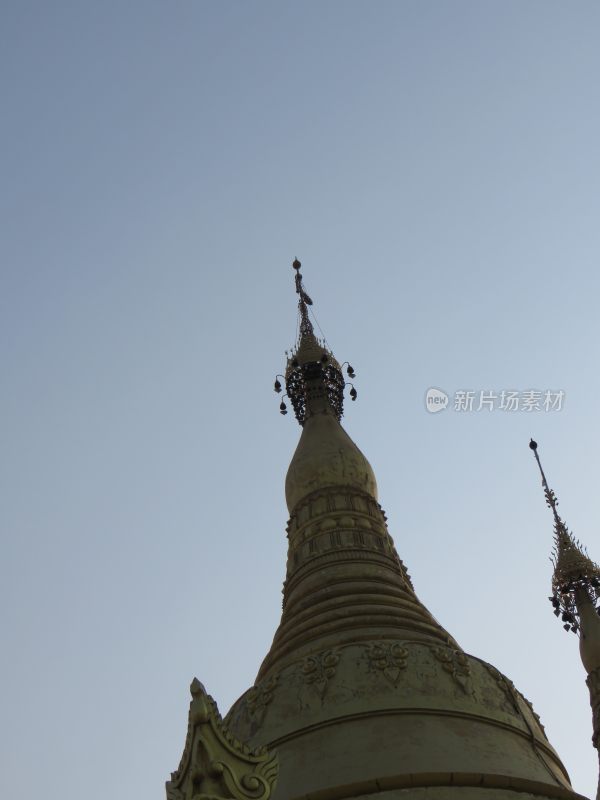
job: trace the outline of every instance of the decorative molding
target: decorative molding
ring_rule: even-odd
[[[313,686],[316,690],[321,698],[323,698],[327,689],[330,679],[335,676],[340,657],[339,651],[327,650],[317,655],[306,657],[302,664],[302,671],[304,682],[308,685]]]
[[[235,738],[224,724],[215,702],[206,692],[202,684],[195,678],[190,687],[192,698],[189,711],[187,736],[183,754],[178,768],[171,776],[171,780],[166,783],[167,800],[269,800],[275,787],[278,771],[278,759],[276,754],[264,748],[252,750]]]
[[[400,568],[402,576],[414,594],[414,588],[411,577],[404,563],[395,550],[395,547],[391,538],[388,534],[389,544],[388,542],[388,547],[394,555],[397,562]]]
[[[288,578],[317,556],[334,550],[355,552],[359,550],[385,555],[397,564],[406,583],[412,587],[408,573],[395,551],[393,541],[387,529],[385,514],[373,498],[350,487],[331,487],[318,490],[304,498],[295,508],[287,524],[287,531],[289,543],[287,569]]]
[[[546,740],[549,740],[546,734],[545,727],[542,723],[540,717],[534,709],[533,705],[530,700],[525,697],[513,686],[513,688],[517,696],[521,698],[528,707],[532,715],[536,721]]]
[[[271,702],[278,679],[278,675],[273,675],[266,679],[249,690],[245,698],[246,708],[250,716],[258,718],[261,723],[263,719],[266,711],[267,705]]]
[[[486,662],[482,662],[488,671],[495,680],[497,684],[514,710],[520,713],[521,710],[517,698],[517,691],[513,683],[500,672],[492,665]]]
[[[482,662],[489,672],[494,678],[506,697],[510,702],[515,711],[523,717],[527,725],[531,731],[531,726],[524,713],[519,701],[522,701],[528,708],[532,716],[535,720],[545,739],[548,741],[544,725],[542,724],[540,716],[536,712],[531,702],[520,693],[516,688],[513,682],[501,673],[492,665],[486,662]]]
[[[444,670],[449,673],[460,686],[466,694],[471,693],[471,668],[467,657],[462,651],[450,648],[434,647],[432,650],[435,657],[441,663]]]
[[[368,651],[369,660],[373,668],[381,672],[390,683],[396,688],[398,684],[402,671],[406,669],[409,651],[399,643],[383,643],[377,642],[371,644]]]
[[[404,575],[397,559],[390,553],[376,549],[353,547],[346,548],[329,546],[327,550],[316,550],[309,558],[296,560],[298,551],[288,557],[288,566],[286,578],[284,585],[284,607],[286,597],[301,581],[314,572],[318,572],[331,564],[338,564],[342,562],[369,562],[386,569],[395,577],[391,580],[403,580]],[[414,590],[408,579],[403,587],[415,598]]]
[[[333,513],[346,515],[372,523],[374,518],[383,529],[386,519],[384,511],[368,493],[362,492],[354,487],[341,487],[334,486],[327,488],[321,488],[303,498],[292,511],[288,522],[288,526],[296,524],[298,530],[303,528],[311,521],[321,516]]]

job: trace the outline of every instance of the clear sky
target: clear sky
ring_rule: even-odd
[[[393,537],[423,601],[466,650],[493,663],[533,702],[578,791],[593,796],[598,778],[588,697],[575,636],[564,633],[549,604],[551,523],[527,440],[533,434],[567,522],[600,561],[598,491],[600,172],[600,5],[581,0],[249,2],[4,1],[0,11],[1,153],[0,330],[2,380],[0,612],[2,616],[0,795],[15,800],[160,798],[183,749],[191,678],[200,678],[224,711],[252,682],[279,620],[286,545],[283,482],[300,431],[291,414],[282,419],[272,385],[297,330],[291,261],[298,256],[317,317],[340,362],[349,358],[357,373],[358,402],[348,404],[344,423],[375,469]],[[455,391],[565,391],[562,411],[454,411]],[[423,395],[433,385],[452,398],[445,412],[427,414]]]

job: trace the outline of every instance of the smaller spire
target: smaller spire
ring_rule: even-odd
[[[589,557],[580,543],[570,533],[557,511],[558,502],[554,493],[549,487],[537,451],[537,443],[531,438],[529,445],[534,454],[541,474],[546,500],[554,515],[554,547],[551,560],[554,567],[552,582],[552,595],[549,599],[554,607],[554,614],[562,619],[564,629],[579,634],[579,649],[581,661],[587,673],[586,683],[589,689],[593,720],[592,742],[600,757],[600,620],[598,616],[600,612],[600,569]],[[600,800],[600,780],[595,800]]]
[[[299,333],[295,348],[288,354],[285,375],[276,375],[274,389],[279,394],[282,390],[281,378],[285,383],[286,395],[290,400],[299,424],[303,426],[307,416],[318,411],[331,411],[339,422],[343,415],[344,389],[349,384],[351,400],[356,400],[357,394],[354,385],[344,380],[343,369],[345,365],[348,377],[352,379],[356,376],[353,369],[346,361],[341,366],[324,340],[317,337],[309,314],[309,308],[313,303],[304,286],[301,271],[301,263],[296,257],[291,265],[295,272],[295,288],[298,295]],[[280,406],[280,413],[287,414],[287,404],[282,400]]]
[[[554,568],[552,580],[552,595],[549,599],[553,604],[555,616],[561,617],[565,630],[580,634],[581,626],[581,615],[579,607],[587,598],[596,609],[600,600],[600,569],[589,557],[584,547],[575,539],[558,513],[558,501],[554,492],[549,486],[539,456],[537,443],[531,438],[529,445],[535,457],[541,474],[543,487],[547,505],[551,508],[554,518],[554,545],[551,559]]]

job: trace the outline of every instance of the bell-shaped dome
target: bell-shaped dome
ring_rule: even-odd
[[[290,514],[302,499],[315,491],[331,487],[349,487],[360,490],[377,500],[377,486],[374,473],[367,459],[346,432],[329,408],[325,407],[321,411],[311,413],[306,418],[301,437],[287,472],[285,488],[287,505]]]

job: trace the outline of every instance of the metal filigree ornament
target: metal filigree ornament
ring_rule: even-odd
[[[529,445],[534,454],[540,470],[546,503],[553,513],[554,519],[554,545],[550,561],[553,563],[552,594],[549,599],[553,606],[555,615],[561,618],[565,630],[580,634],[580,617],[577,605],[577,597],[586,594],[600,615],[600,568],[591,560],[582,544],[573,537],[557,512],[558,501],[554,492],[549,487],[537,451],[537,443],[531,440]]]
[[[301,262],[295,259],[292,265],[296,272],[295,285],[298,296],[299,324],[299,334],[296,346],[288,358],[285,375],[276,375],[274,389],[279,394],[282,390],[281,378],[285,383],[286,395],[291,402],[296,417],[300,425],[305,425],[309,400],[321,397],[325,397],[339,422],[343,415],[344,389],[348,384],[351,388],[349,393],[353,402],[357,397],[357,392],[353,384],[345,382],[343,374],[343,366],[351,379],[355,378],[355,373],[351,365],[346,362],[341,366],[324,341],[316,337],[309,315],[308,308],[314,303],[304,288],[300,271]],[[280,414],[287,414],[287,404],[282,400],[280,407]]]

